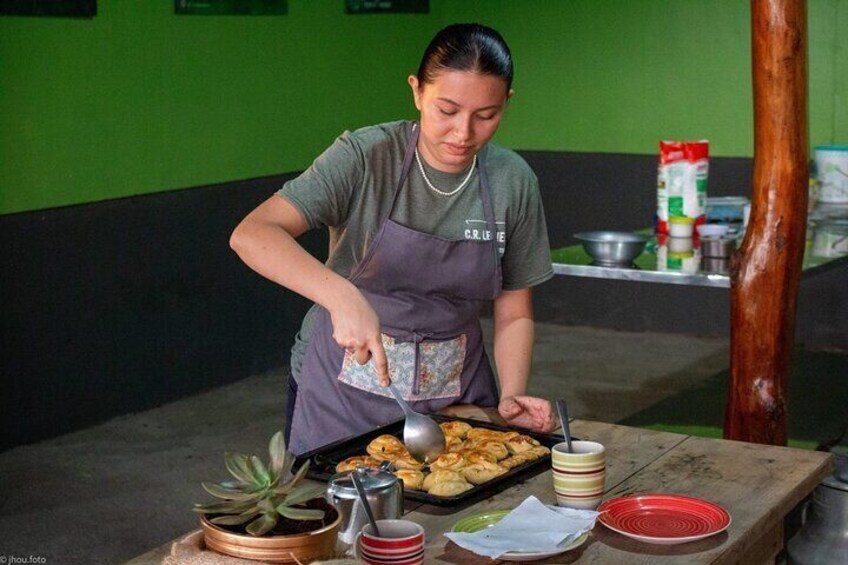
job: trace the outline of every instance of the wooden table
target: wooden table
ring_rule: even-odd
[[[723,506],[733,517],[727,532],[700,541],[674,546],[651,545],[629,539],[598,524],[585,544],[579,548],[538,563],[626,563],[630,565],[664,563],[743,563],[747,564],[771,563],[783,545],[783,518],[832,471],[831,455],[827,453],[698,437],[574,419],[571,425],[573,436],[600,442],[607,447],[607,479],[605,499],[627,494],[657,492],[683,494],[703,498]],[[407,517],[423,525],[428,533],[425,563],[492,564],[492,560],[463,550],[441,535],[461,518],[481,512],[513,508],[532,494],[546,504],[556,504],[549,470],[492,497],[457,511],[416,503],[407,505]],[[159,563],[171,546],[167,544],[130,561],[126,565],[150,565]],[[477,409],[476,413],[466,410],[456,414],[486,419],[487,414]]]

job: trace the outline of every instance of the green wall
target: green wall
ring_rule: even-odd
[[[414,115],[404,77],[416,69],[422,49],[438,27],[453,21],[480,21],[498,28],[511,44],[517,64],[516,92],[497,140],[518,149],[654,154],[660,138],[709,138],[713,155],[750,157],[752,150],[749,3],[741,0],[431,0],[430,15],[345,16],[342,0],[291,0],[287,17],[174,17],[172,1],[98,0],[98,16],[92,20],[0,17],[0,213],[10,213],[302,170],[342,129]],[[812,144],[848,142],[848,32],[848,0],[809,0],[810,75],[810,135]]]
[[[416,68],[421,52],[441,20],[434,15],[345,16],[341,0],[290,0],[288,16],[260,17],[173,16],[173,0],[98,0],[98,16],[91,20],[0,17],[0,213],[56,206],[301,170],[345,128],[414,115],[405,79]]]
[[[659,139],[710,139],[712,156],[751,156],[753,151],[753,105],[752,101],[749,2],[741,0],[585,0],[549,1],[472,0],[464,2],[448,2],[445,16],[449,21],[483,13],[492,14],[488,21],[509,39],[517,64],[516,95],[509,119],[502,128],[501,139],[511,146],[522,149],[655,154]],[[809,57],[809,112],[811,145],[848,142],[848,0],[808,0]]]

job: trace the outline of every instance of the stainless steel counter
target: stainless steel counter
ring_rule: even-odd
[[[552,250],[553,269],[555,274],[594,278],[644,282],[725,288],[730,288],[729,260],[712,260],[701,257],[699,246],[694,241],[691,245],[662,237],[660,241],[655,237],[650,240],[644,253],[636,259],[631,267],[608,267],[593,265],[591,257],[583,250],[582,245],[569,246]],[[814,255],[812,241],[808,241],[804,260],[802,277],[807,277],[848,263],[848,256],[834,257],[823,257]]]

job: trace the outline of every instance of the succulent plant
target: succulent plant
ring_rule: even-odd
[[[248,534],[258,537],[267,533],[275,527],[280,516],[293,520],[320,520],[324,518],[324,510],[305,508],[302,504],[323,494],[326,490],[323,485],[299,484],[306,475],[309,467],[308,459],[292,476],[291,471],[295,458],[286,448],[282,432],[277,431],[271,439],[269,446],[270,460],[267,467],[259,457],[232,453],[225,453],[225,465],[235,480],[218,483],[202,483],[203,488],[210,494],[220,500],[205,504],[196,504],[193,510],[199,513],[215,515],[210,521],[214,524],[232,526],[247,524],[245,528]]]

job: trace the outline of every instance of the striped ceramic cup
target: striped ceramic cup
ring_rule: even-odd
[[[425,534],[422,526],[412,521],[400,519],[385,519],[376,521],[380,536],[375,534],[370,523],[365,524],[357,537],[355,545],[357,558],[369,565],[423,565],[424,557]]]
[[[568,452],[566,442],[560,443],[554,446],[551,453],[553,484],[559,506],[583,509],[594,509],[599,505],[604,491],[606,470],[606,456],[604,446],[599,443],[590,441],[572,441],[572,452]]]

